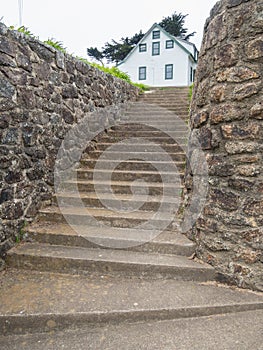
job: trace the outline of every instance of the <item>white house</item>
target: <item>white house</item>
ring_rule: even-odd
[[[162,27],[155,23],[140,41],[126,57],[123,61],[118,64],[118,68],[129,75],[134,82],[141,83],[151,86],[161,87],[168,86],[189,86],[193,83],[196,68],[198,55],[198,51],[195,46],[195,45],[185,40],[175,37],[166,32]]]

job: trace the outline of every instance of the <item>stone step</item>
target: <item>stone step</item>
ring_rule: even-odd
[[[56,272],[85,274],[90,276],[92,273],[117,276],[121,275],[128,276],[161,279],[165,278],[188,281],[206,281],[215,279],[215,270],[209,265],[191,260],[185,256],[168,255],[153,253],[136,252],[124,250],[96,249],[78,247],[60,246],[36,243],[23,243],[12,249],[8,252],[7,261],[9,266],[23,269]]]
[[[83,226],[76,226],[72,227],[67,224],[61,224],[57,223],[54,225],[49,222],[42,222],[32,224],[27,228],[26,235],[27,240],[40,243],[68,246],[76,246],[84,248],[95,248],[99,247],[103,249],[114,248],[134,251],[175,255],[181,255],[190,257],[194,252],[195,248],[195,244],[183,235],[175,231],[164,231],[157,235],[156,233],[142,230],[118,228],[108,228],[104,227],[98,228]]]
[[[119,208],[119,206],[132,210],[133,208],[137,208],[143,211],[156,211],[160,208],[161,210],[161,202],[163,205],[163,210],[167,210],[167,208],[171,207],[173,208],[176,203],[180,202],[180,198],[176,199],[176,197],[168,197],[158,196],[122,194],[116,194],[112,195],[104,192],[98,193],[77,193],[65,192],[56,194],[53,199],[53,204],[57,205],[58,204],[64,206],[69,206],[73,207],[78,206],[80,202],[86,207],[95,208],[102,208],[106,207],[113,208]],[[178,195],[179,197],[180,192],[179,190]]]
[[[169,183],[155,182],[138,182],[134,184],[132,181],[113,181],[104,181],[82,180],[78,180],[77,182],[73,181],[69,181],[65,182],[65,191],[75,191],[77,187],[79,192],[93,192],[96,190],[100,191],[100,193],[104,193],[125,194],[131,194],[136,193],[137,195],[142,194],[148,193],[148,195],[153,196],[163,195],[164,191],[167,192],[173,193],[175,188],[180,194],[182,190],[182,186],[183,185],[179,186],[173,183]],[[96,189],[94,188],[96,184]]]
[[[123,181],[128,181],[143,180],[147,182],[155,182],[172,183],[176,185],[176,183],[184,174],[184,170],[179,168],[177,172],[163,172],[165,171],[160,172],[156,170],[148,170],[150,171],[142,170],[138,170],[134,171],[128,170],[115,170],[113,171],[105,169],[97,169],[96,172],[96,180],[102,180]],[[85,168],[81,168],[77,170],[77,176],[79,180],[90,180],[94,179],[94,173],[93,169]]]
[[[216,344],[224,344],[217,349],[261,349],[262,340],[262,313],[263,303],[262,296],[244,290],[242,291],[211,283],[196,283],[189,281],[163,280],[142,280],[134,277],[130,279],[119,277],[114,279],[106,276],[89,276],[61,274],[46,272],[16,270],[10,269],[1,277],[0,312],[0,331],[2,335],[11,335],[1,339],[2,349],[10,350],[21,349],[27,350],[62,349],[83,349],[83,343],[87,349],[155,349],[175,349],[173,344],[181,344],[179,349],[214,349],[215,337],[209,342],[208,333],[203,331],[208,329],[211,335],[217,328],[216,339],[221,334]],[[254,338],[249,347],[246,347],[245,338],[252,333],[260,338]],[[26,334],[26,336],[16,338],[14,334]],[[247,312],[242,316],[244,312],[250,310],[253,317],[249,317]],[[64,329],[63,333],[58,334],[53,332]],[[252,331],[256,325],[258,333]],[[66,329],[72,330],[68,335]],[[45,332],[41,334],[32,334],[37,332]],[[242,318],[242,328],[239,322]],[[246,337],[242,337],[245,331]],[[209,343],[209,347],[203,345]],[[230,318],[227,322],[226,317]]]
[[[144,155],[145,160],[138,160],[134,159],[124,160],[115,160],[108,158],[108,154],[103,153],[103,159],[102,156],[99,160],[91,159],[81,159],[80,165],[89,169],[93,169],[97,166],[96,170],[107,170],[114,169],[119,170],[136,171],[148,171],[155,172],[159,169],[163,172],[183,172],[185,168],[185,162],[179,161],[170,161],[172,162],[164,161],[153,161],[150,153],[147,157],[147,154]],[[83,174],[84,168],[80,168],[79,171],[83,173],[81,174],[85,177]],[[164,153],[164,157],[168,159],[168,155]],[[130,158],[134,158],[132,154],[131,154]]]
[[[112,160],[121,160],[130,158],[139,159],[143,159],[149,155],[156,161],[160,161],[164,159],[164,154],[160,152],[153,152],[153,151],[149,146],[147,151],[147,149],[142,152],[130,152],[128,151],[128,147],[125,146],[125,150],[122,152],[112,149],[111,151],[107,150],[103,151],[104,150],[97,151],[99,150],[89,152],[86,156],[86,153],[82,158],[83,162],[84,161],[88,159],[98,159],[102,154],[103,152],[103,157]],[[172,160],[180,162],[185,162],[187,156],[183,153],[169,153],[169,158],[170,156]]]
[[[112,210],[104,208],[73,207],[68,206],[64,207],[51,206],[40,210],[38,214],[38,221],[48,221],[52,223],[66,223],[68,219],[72,225],[79,225],[83,226],[85,225],[97,227],[100,226],[126,228],[136,228],[140,227],[146,230],[174,230],[173,223],[175,219],[178,204],[172,205],[165,205],[166,209],[170,209],[170,214],[159,209],[158,212],[152,211],[141,211],[143,210],[130,211]]]

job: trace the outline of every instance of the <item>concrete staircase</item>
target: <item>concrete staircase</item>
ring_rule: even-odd
[[[52,206],[41,209],[36,221],[27,228],[26,240],[8,252],[7,260],[10,270],[5,274],[0,299],[0,328],[5,335],[64,330],[73,327],[78,329],[84,326],[103,327],[110,324],[120,324],[124,322],[152,322],[254,310],[263,308],[262,296],[217,287],[214,283],[215,272],[212,267],[194,259],[195,245],[180,233],[178,214],[185,160],[184,147],[187,141],[185,133],[188,104],[188,89],[172,89],[156,90],[142,96],[139,101],[130,105],[120,123],[98,137],[95,149],[83,155],[75,179],[67,179],[62,191],[54,196]],[[106,344],[98,345],[95,339],[92,349],[107,349]],[[117,344],[115,348],[128,349],[128,345]],[[159,343],[157,349],[173,349],[174,347],[164,347]],[[28,349],[35,347],[29,337]],[[7,350],[9,339],[3,340]],[[138,344],[137,348],[148,348]]]
[[[210,266],[193,261],[188,258],[194,253],[195,245],[179,232],[174,224],[179,202],[185,163],[185,157],[183,151],[176,141],[186,142],[183,137],[183,129],[175,129],[176,137],[166,134],[165,130],[170,131],[174,122],[174,114],[163,109],[156,105],[145,103],[149,98],[152,103],[162,102],[162,107],[167,101],[174,108],[177,98],[183,101],[178,104],[180,111],[187,103],[185,89],[169,91],[168,97],[163,101],[164,91],[153,92],[154,98],[143,96],[139,102],[130,106],[124,118],[125,123],[116,126],[99,136],[96,150],[83,155],[77,173],[78,193],[71,193],[75,185],[74,180],[67,181],[64,191],[55,195],[52,206],[40,210],[37,221],[28,228],[27,237],[30,243],[24,243],[10,251],[8,255],[8,262],[11,267],[31,268],[43,271],[90,273],[113,273],[139,277],[168,278],[187,280],[206,281],[214,278],[214,271]],[[123,140],[131,140],[115,149],[107,150]],[[154,129],[148,124],[161,121],[159,128]],[[96,178],[94,178],[94,169],[101,156],[100,168],[96,170]],[[79,196],[83,205],[79,205]],[[148,194],[146,199],[145,194],[146,189]],[[133,210],[134,205],[139,210]],[[160,147],[155,151],[154,146]],[[161,177],[158,169],[162,170]],[[133,138],[137,138],[136,145]],[[108,207],[103,204],[107,201]],[[164,159],[167,154],[169,159]],[[114,191],[114,196],[109,192]],[[69,220],[72,226],[68,225]],[[161,231],[153,234],[157,230]]]
[[[175,113],[177,115],[182,119],[188,120],[189,116],[189,87],[174,88],[170,87],[168,88],[157,88],[149,92],[144,94],[141,99],[144,103],[157,105]]]

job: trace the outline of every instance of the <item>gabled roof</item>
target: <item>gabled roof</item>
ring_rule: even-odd
[[[152,31],[156,28],[157,28],[161,31],[172,40],[182,49],[196,62],[196,60],[191,52],[185,48],[181,42],[184,42],[191,45],[197,50],[194,44],[187,41],[181,38],[178,38],[172,35],[162,28],[159,24],[155,23],[152,26],[146,33],[143,37],[136,45],[121,62],[120,62],[116,65],[118,66],[127,61],[127,60],[133,53],[137,48]]]

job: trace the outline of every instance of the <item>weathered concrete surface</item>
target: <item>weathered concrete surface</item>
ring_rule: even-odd
[[[170,278],[179,280],[202,281],[213,280],[215,276],[214,269],[209,265],[195,261],[183,256],[145,252],[135,252],[126,250],[110,249],[97,249],[77,247],[63,246],[35,243],[25,243],[11,249],[8,253],[7,262],[9,266],[30,270],[34,270],[67,273],[78,273],[88,275],[95,272],[113,275],[120,274],[130,276],[135,276],[147,278]]]
[[[230,288],[212,283],[200,283],[166,280],[145,280],[134,278],[129,279],[118,277],[112,278],[98,274],[90,277],[34,272],[29,273],[17,270],[9,270],[1,274],[0,313],[1,332],[7,334],[46,331],[81,326],[85,324],[96,325],[126,322],[159,320],[206,316],[211,315],[261,309],[263,308],[263,294],[250,292]]]
[[[249,350],[247,349],[259,350],[263,350],[263,335],[262,328],[263,310],[259,311],[245,312],[236,314],[220,315],[198,318],[183,319],[170,321],[154,322],[148,322],[110,326],[110,325],[99,328],[93,328],[73,329],[61,332],[52,332],[45,334],[37,334],[21,336],[16,336],[0,337],[2,349],[7,350],[43,350],[50,349],[81,350],[85,349],[98,350],[132,350],[136,349],[153,350],[212,350],[216,349],[221,350]]]

